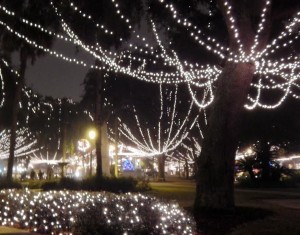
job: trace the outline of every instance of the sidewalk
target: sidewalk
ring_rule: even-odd
[[[266,197],[261,199],[263,203],[264,202],[276,205],[282,207],[288,208],[296,210],[300,210],[300,192],[290,192],[283,189],[273,189],[269,190],[257,189],[237,189],[234,191],[238,192],[251,193],[263,194],[267,196]],[[270,195],[270,198],[268,198],[268,195]],[[275,194],[277,196],[274,198]],[[285,191],[280,191],[283,190]]]

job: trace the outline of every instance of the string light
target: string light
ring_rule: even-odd
[[[67,57],[60,53],[46,48],[22,34],[14,30],[4,22],[0,20],[0,24],[13,34],[29,43],[29,44],[63,60],[83,66],[101,70],[109,70],[118,73],[122,73],[148,82],[170,84],[186,83],[192,98],[197,106],[204,108],[211,104],[214,98],[214,85],[223,69],[210,65],[200,66],[196,63],[194,64],[182,61],[173,49],[165,47],[160,39],[153,20],[151,21],[151,25],[153,33],[157,46],[153,47],[145,38],[136,33],[130,21],[121,11],[120,5],[116,0],[111,0],[116,10],[116,14],[120,19],[141,43],[142,47],[130,43],[129,48],[118,53],[105,50],[98,44],[94,45],[88,45],[84,44],[64,20],[57,7],[51,1],[51,5],[54,9],[61,22],[62,27],[67,36],[56,34],[44,28],[40,25],[21,17],[20,21],[29,27],[33,27],[38,29],[42,32],[56,37],[74,45],[78,46],[95,58],[102,62],[102,66],[90,65],[75,58]],[[175,9],[174,4],[168,4],[163,1],[159,1],[173,15],[173,19],[175,23],[186,29],[194,40],[198,41],[200,45],[220,57],[235,63],[251,63],[255,65],[255,76],[259,76],[258,83],[251,83],[252,90],[257,90],[253,98],[251,92],[248,97],[248,101],[245,107],[251,109],[258,107],[270,109],[278,107],[289,96],[299,99],[299,58],[295,56],[282,57],[272,61],[267,57],[273,54],[281,48],[286,48],[298,39],[299,35],[296,30],[300,23],[300,12],[295,13],[293,20],[291,18],[280,34],[269,44],[263,48],[259,48],[259,39],[266,26],[267,15],[271,8],[271,0],[264,0],[256,32],[251,50],[247,52],[240,37],[239,28],[229,1],[224,1],[225,14],[229,21],[229,27],[232,31],[238,47],[238,51],[232,51],[227,47],[220,44],[214,37],[206,37],[201,30],[186,18],[180,16],[179,12]],[[99,27],[110,35],[114,35],[113,31],[102,24],[95,22],[94,18],[80,9],[72,2],[70,2],[70,8],[81,15],[81,17],[91,22],[95,27]],[[268,92],[275,89],[282,90],[282,97],[272,105],[263,103],[261,99],[263,92]],[[0,9],[10,17],[18,17],[16,14],[0,4]],[[148,65],[160,63],[161,67],[160,71],[154,72],[150,70]],[[201,89],[206,99],[198,95]]]
[[[195,115],[195,117],[191,118],[191,114],[193,105],[193,102],[190,103],[187,113],[182,122],[176,110],[178,105],[178,88],[175,89],[174,94],[172,94],[166,90],[166,96],[164,93],[162,86],[160,88],[160,111],[156,128],[146,128],[146,123],[144,123],[143,127],[141,126],[140,119],[137,114],[135,107],[133,109],[137,127],[140,135],[135,135],[131,130],[127,124],[120,119],[121,126],[119,128],[119,132],[136,146],[136,148],[143,152],[143,156],[157,156],[162,154],[166,154],[176,149],[188,135],[190,131],[194,126],[200,114]],[[167,126],[163,125],[166,119],[170,119]],[[168,103],[172,103],[171,107]]]
[[[5,98],[5,85],[2,73],[2,70],[0,66],[0,78],[2,95],[0,104],[0,108],[4,106]]]
[[[253,46],[251,48],[251,55],[253,55],[255,54],[255,50],[259,44],[259,38],[264,29],[264,27],[266,20],[266,16],[269,9],[270,11],[270,0],[265,0],[265,5],[262,11],[260,18],[260,23],[259,23],[255,37]]]
[[[200,39],[200,35],[203,34],[199,28],[191,23],[190,21],[185,18],[183,19],[178,17],[178,12],[172,4],[166,4],[165,2],[165,8],[169,10],[173,15],[172,19],[173,17],[174,22],[182,26],[189,32],[189,36],[191,37],[202,46],[206,48],[209,51],[211,51],[222,59],[226,58],[225,57],[225,53],[230,50],[229,49],[229,48],[222,46],[215,38],[211,37],[206,37],[206,43],[205,41]],[[163,3],[163,0],[159,2]],[[217,48],[218,49],[213,49],[213,48]]]
[[[90,21],[94,23],[98,29],[104,30],[102,31],[106,34],[113,35],[114,33],[113,31],[108,29],[108,27],[107,27],[102,24],[96,23],[92,16],[83,12],[83,11],[79,9],[80,8],[73,3],[75,2],[70,1],[70,5],[71,9],[72,9],[76,12],[77,12],[84,18],[85,18]]]
[[[16,131],[16,145],[14,153],[15,153],[15,157],[19,157],[31,154],[38,150],[38,148],[34,148],[37,142],[32,133],[30,133],[28,129],[24,128]],[[0,132],[0,159],[6,159],[9,157],[10,137],[10,132],[6,130],[4,130]]]
[[[84,221],[97,221],[101,220],[102,225],[108,228],[114,226],[114,232],[117,228],[124,234],[134,231],[140,231],[146,228],[156,234],[193,234],[195,230],[195,224],[192,218],[179,208],[178,204],[172,203],[164,203],[153,197],[147,196],[140,194],[133,194],[129,193],[120,195],[104,192],[99,193],[68,191],[33,192],[27,189],[20,191],[12,189],[0,191],[1,200],[0,203],[0,225],[5,226],[17,226],[20,228],[28,229],[33,232],[52,234],[72,234],[72,230],[86,225]],[[154,219],[149,221],[149,216]]]

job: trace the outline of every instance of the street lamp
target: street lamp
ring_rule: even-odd
[[[92,150],[93,144],[92,144],[94,141],[96,137],[96,131],[94,130],[90,130],[88,133],[89,139],[91,140],[91,144],[90,149],[91,147],[90,156],[90,176],[92,176]]]
[[[88,134],[90,139],[93,140],[96,138],[96,131],[94,130],[90,130]]]

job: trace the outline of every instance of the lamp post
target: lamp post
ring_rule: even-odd
[[[88,133],[89,139],[91,140],[91,144],[90,149],[91,147],[90,156],[90,160],[89,164],[90,162],[90,168],[89,166],[90,170],[90,176],[92,176],[92,150],[93,144],[92,144],[94,141],[96,137],[96,131],[94,130],[90,130]]]

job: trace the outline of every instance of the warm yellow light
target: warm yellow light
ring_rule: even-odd
[[[114,151],[115,150],[115,146],[113,145],[109,145],[109,151]]]
[[[90,139],[93,140],[96,138],[96,131],[94,130],[90,130],[88,134]]]
[[[252,155],[254,153],[252,149],[253,148],[248,148],[246,152],[248,156],[249,155]]]

